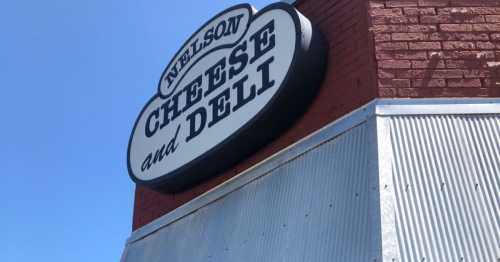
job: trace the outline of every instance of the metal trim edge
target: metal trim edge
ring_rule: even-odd
[[[496,114],[500,113],[500,98],[427,98],[425,99],[379,99],[376,108],[376,116],[383,116],[408,115],[426,115],[449,114],[455,115],[460,114]]]

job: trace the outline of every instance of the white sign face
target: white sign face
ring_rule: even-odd
[[[207,23],[187,41],[164,71],[159,84],[158,92],[145,107],[137,120],[129,142],[128,159],[129,174],[135,182],[168,191],[177,191],[225,169],[259,148],[286,128],[305,110],[322,78],[325,54],[321,39],[313,30],[311,23],[288,4],[275,3],[256,14],[253,8],[246,4],[236,6],[221,13]]]

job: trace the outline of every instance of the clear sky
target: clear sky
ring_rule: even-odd
[[[119,261],[126,238],[130,236],[134,186],[126,172],[126,148],[132,126],[142,107],[154,93],[162,70],[185,40],[200,26],[218,12],[240,2],[229,0],[208,1],[204,0],[135,0],[2,0],[0,7],[0,148],[0,228],[0,262],[65,261],[71,262],[88,261]],[[259,9],[273,1],[267,0],[255,0],[250,3]]]

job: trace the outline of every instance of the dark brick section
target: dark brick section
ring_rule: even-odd
[[[497,82],[499,65],[495,62],[500,60],[500,1],[483,0],[372,0],[368,2],[371,25],[370,30],[375,41],[378,76],[378,93],[380,97],[500,97],[500,82]]]
[[[329,42],[329,63],[325,80],[315,101],[306,114],[289,130],[278,139],[224,173],[185,192],[174,194],[161,194],[140,186],[136,188],[133,225],[134,230],[165,214],[263,160],[280,150],[377,97],[402,97],[406,98],[429,97],[500,97],[500,77],[498,73],[500,57],[500,0],[299,0],[296,4],[297,8],[309,18],[322,32]]]

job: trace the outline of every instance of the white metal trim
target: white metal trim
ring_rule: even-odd
[[[500,113],[500,98],[454,98],[434,99],[379,99],[376,106],[376,115],[383,116],[408,115],[425,115],[448,114],[456,115],[457,114],[495,114]]]
[[[377,118],[377,142],[378,150],[377,154],[379,178],[378,192],[380,197],[377,205],[380,205],[380,228],[382,252],[383,261],[395,261],[394,258],[399,258],[399,254],[397,234],[397,230],[394,226],[396,223],[394,213],[395,211],[393,198],[394,188],[392,173],[393,157],[393,152],[390,137],[390,133],[389,118]]]
[[[248,169],[240,174],[167,214],[140,228],[133,232],[127,241],[128,244],[135,242],[217,200],[262,176],[316,147],[346,132],[352,128],[376,116],[407,115],[438,114],[500,114],[500,99],[478,98],[461,99],[457,98],[447,99],[375,99],[360,108],[329,124],[323,128],[280,151]]]

